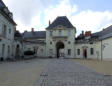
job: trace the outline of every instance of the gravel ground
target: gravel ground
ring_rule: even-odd
[[[72,61],[67,59],[34,59],[32,60],[21,61],[15,62],[0,62],[0,86],[112,86],[112,82],[109,76],[105,76],[96,72],[95,72],[91,69],[82,65],[77,62],[73,60]]]
[[[106,75],[111,75],[112,77],[112,61],[107,61],[95,60],[91,60],[77,59],[71,59],[71,61],[74,61],[79,63],[90,68],[99,73]]]
[[[76,62],[70,61],[67,59],[54,59],[48,64],[47,65],[43,71],[40,75],[40,76],[36,82],[35,82],[34,86],[112,86],[112,82],[109,76],[105,76],[96,72],[95,72],[92,70]]]
[[[15,62],[0,62],[0,86],[33,86],[34,83],[44,68],[50,60],[51,59],[43,59],[45,60],[41,59],[34,59],[32,60],[21,61]]]

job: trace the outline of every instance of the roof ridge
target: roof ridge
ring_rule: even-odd
[[[59,16],[45,29],[51,29],[59,25],[66,26],[64,27],[70,28],[74,28],[74,27],[67,17],[65,16]]]

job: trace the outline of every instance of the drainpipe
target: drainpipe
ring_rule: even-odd
[[[103,60],[102,53],[103,55],[102,50],[102,39],[101,42],[101,60]]]

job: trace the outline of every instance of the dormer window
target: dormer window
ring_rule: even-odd
[[[53,31],[50,31],[50,36],[53,36]]]
[[[9,11],[7,7],[6,6],[4,9],[4,13],[5,11],[8,15]]]
[[[9,16],[12,20],[13,19],[13,15],[10,11]]]

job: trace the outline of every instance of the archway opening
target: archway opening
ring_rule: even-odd
[[[56,47],[57,54],[57,58],[59,58],[61,53],[60,54],[60,50],[64,49],[64,47],[65,47],[63,42],[57,42]]]
[[[14,58],[19,59],[20,57],[20,48],[19,44],[17,44],[16,49],[16,57]]]

